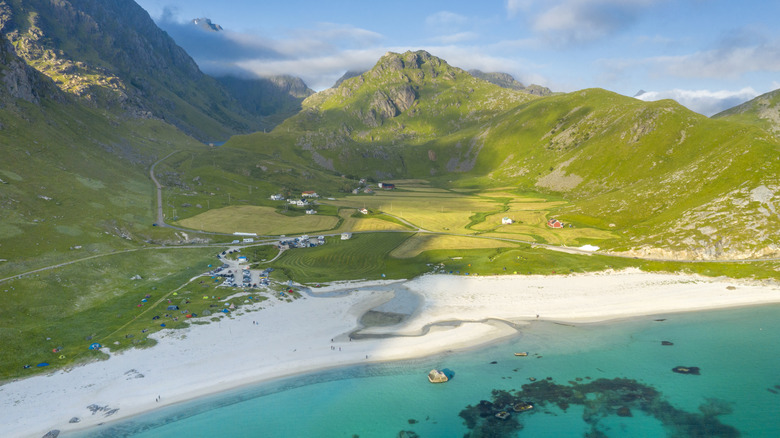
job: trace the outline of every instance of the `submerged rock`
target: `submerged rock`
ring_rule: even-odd
[[[690,367],[678,366],[672,369],[672,371],[676,373],[685,374],[700,375],[700,368],[698,367]]]

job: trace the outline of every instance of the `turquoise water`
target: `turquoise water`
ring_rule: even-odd
[[[546,322],[535,322],[514,339],[482,349],[417,360],[347,368],[278,381],[199,400],[79,434],[88,437],[128,436],[148,438],[177,436],[202,437],[398,437],[400,431],[412,431],[421,437],[462,437],[470,432],[459,413],[467,406],[491,399],[493,389],[513,391],[531,383],[530,378],[576,389],[599,379],[632,379],[639,388],[661,392],[657,399],[672,406],[667,412],[650,414],[641,408],[641,401],[631,405],[631,417],[623,417],[607,411],[590,412],[585,421],[583,404],[570,404],[565,410],[542,399],[527,399],[537,405],[532,411],[521,413],[502,423],[491,416],[485,419],[495,436],[563,437],[590,436],[628,437],[711,436],[780,437],[780,305],[728,310],[679,314],[603,324],[569,326]],[[431,368],[447,368],[456,374],[450,382],[434,385],[425,378]],[[701,375],[684,375],[671,372],[674,366],[700,367]],[[589,393],[586,398],[599,406],[606,393]],[[711,428],[719,422],[726,426],[718,436]],[[529,351],[529,357],[514,357],[514,351]],[[670,425],[670,418],[683,419],[683,425]],[[674,342],[672,346],[660,345],[663,340]]]

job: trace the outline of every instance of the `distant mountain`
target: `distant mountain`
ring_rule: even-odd
[[[718,119],[724,119],[750,123],[755,124],[767,130],[780,138],[780,89],[772,91],[759,96],[749,101],[715,115],[711,118]]]
[[[257,117],[244,111],[230,95],[212,78],[202,73],[194,62],[166,33],[159,29],[143,9],[131,0],[60,0],[55,2],[47,0],[4,1],[0,1],[0,31],[11,41],[20,57],[28,64],[52,79],[58,87],[96,108],[116,110],[135,117],[151,117],[163,120],[202,140],[223,140],[233,134],[253,131],[260,126]]]
[[[337,88],[346,80],[355,77],[359,76],[365,72],[365,71],[348,70],[348,71],[343,74],[334,84],[331,88]]]
[[[202,29],[207,31],[218,32],[222,31],[223,29],[220,25],[212,23],[212,21],[208,18],[196,18],[192,20],[192,24],[196,25]]]
[[[548,88],[537,85],[531,85],[527,87],[507,73],[495,72],[486,73],[476,69],[468,70],[468,73],[477,78],[482,79],[502,87],[505,88],[521,91],[540,96],[546,96],[552,94],[552,91]]]
[[[266,78],[247,79],[228,76],[216,78],[246,111],[263,117],[263,128],[272,128],[285,119],[295,114],[301,110],[301,104],[304,99],[315,93],[300,78],[291,76],[277,76]]]

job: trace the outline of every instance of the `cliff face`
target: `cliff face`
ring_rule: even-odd
[[[0,31],[12,43],[20,57],[28,64],[52,79],[62,90],[74,95],[92,106],[122,111],[137,117],[159,118],[202,140],[224,139],[232,134],[252,131],[260,127],[258,118],[244,110],[217,81],[201,72],[191,57],[157,26],[145,11],[132,0],[0,0]]]
[[[43,98],[57,101],[64,101],[65,97],[50,80],[31,67],[17,55],[13,45],[0,34],[0,97],[1,107],[12,105],[19,99],[38,105]]]

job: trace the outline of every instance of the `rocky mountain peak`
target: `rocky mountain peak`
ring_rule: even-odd
[[[219,32],[224,29],[219,25],[214,23],[208,18],[202,17],[204,18],[196,18],[191,21],[191,23],[206,31],[213,32]]]

